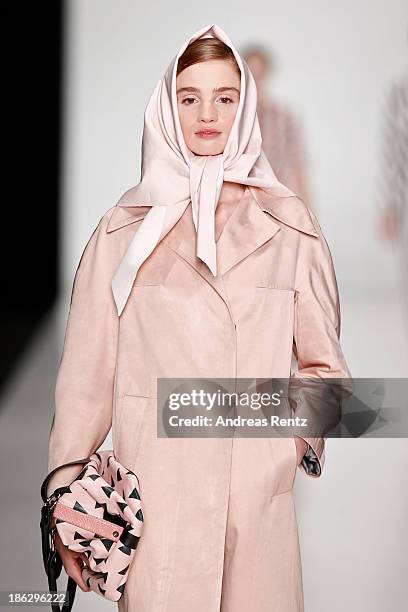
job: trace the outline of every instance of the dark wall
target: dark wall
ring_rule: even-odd
[[[0,391],[41,321],[48,313],[56,298],[58,261],[58,227],[59,209],[61,128],[62,102],[64,2],[57,0],[41,2],[8,4],[8,8],[3,10],[3,65],[5,77],[3,81],[2,150],[3,167],[1,223],[2,230],[1,251],[1,348]]]

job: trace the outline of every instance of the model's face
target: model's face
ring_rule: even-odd
[[[190,66],[181,72],[176,80],[178,112],[184,139],[189,149],[196,155],[217,155],[223,152],[237,112],[240,95],[240,75],[230,62],[223,60],[212,60]]]

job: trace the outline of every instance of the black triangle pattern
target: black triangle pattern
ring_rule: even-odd
[[[106,559],[102,558],[96,558],[94,557],[95,564],[98,565],[103,561]]]
[[[124,584],[123,584],[119,586],[116,590],[121,593],[123,594],[124,590],[126,585]]]
[[[113,542],[114,541],[105,538],[101,538],[101,541],[102,543],[108,551],[109,551],[112,546]]]
[[[125,575],[128,570],[130,566],[131,565],[127,565],[124,569],[118,572],[118,574],[123,575]]]
[[[94,481],[95,481],[100,478],[100,475],[98,474],[93,474],[89,475],[89,478]]]
[[[82,539],[83,541],[85,536],[84,536],[78,532],[76,531],[75,530],[74,536],[73,536],[75,540],[78,539]]]
[[[95,505],[95,509],[102,508],[104,508],[105,511],[107,508],[107,503],[102,503],[96,502]]]
[[[120,470],[118,467],[117,472],[117,480],[119,483],[122,479],[120,472]]]
[[[136,549],[138,542],[140,538],[134,535],[127,530],[125,530],[120,537],[120,542],[124,545],[118,548],[125,554],[130,555],[132,550]]]
[[[86,510],[76,501],[74,506],[73,509],[81,512],[85,514],[88,514]]]
[[[98,588],[102,595],[105,595],[106,591],[106,588],[105,590],[101,588],[100,584],[98,582]]]
[[[99,508],[103,508],[103,517],[105,520],[109,520],[110,515],[107,509],[107,503],[100,503],[96,502],[95,509]]]
[[[84,540],[78,543],[80,544],[80,545],[84,547],[90,546],[91,542],[91,540]]]
[[[142,509],[139,509],[135,515],[136,518],[141,521],[144,521],[144,518],[143,514]]]
[[[102,486],[102,489],[107,496],[108,497],[110,498],[112,494],[113,490],[113,488],[109,486]]]
[[[134,498],[140,500],[140,497],[138,492],[136,488],[134,488],[132,492],[131,492],[129,496],[130,498]]]

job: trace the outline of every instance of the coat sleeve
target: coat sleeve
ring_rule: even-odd
[[[300,240],[299,261],[296,274],[294,340],[294,349],[297,360],[297,370],[292,374],[292,378],[325,378],[350,379],[351,375],[340,345],[340,335],[341,319],[338,287],[331,253],[315,214],[308,208],[309,213],[318,232],[318,236],[302,234]],[[325,439],[321,437],[305,437],[308,447],[299,466],[308,475],[314,477],[321,476],[325,458]],[[310,415],[317,408],[309,405]]]
[[[74,278],[63,348],[55,386],[55,410],[50,432],[48,458],[48,471],[66,462],[87,457],[98,449],[105,439],[111,428],[119,321],[110,285],[115,263],[115,255],[112,237],[106,233],[106,227],[115,206],[107,211],[92,234],[81,256]],[[48,495],[58,486],[69,484],[81,470],[81,465],[58,470],[48,485]]]

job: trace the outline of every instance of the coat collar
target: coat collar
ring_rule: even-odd
[[[145,216],[152,206],[128,206],[130,207],[120,206],[116,205],[111,216],[106,228],[106,232],[109,233],[135,222],[142,220]]]
[[[215,288],[222,294],[222,278],[230,269],[268,241],[281,229],[281,222],[299,231],[318,238],[319,233],[307,206],[295,195],[288,196],[286,188],[282,192],[275,190],[266,190],[247,186],[243,196],[226,223],[217,242],[217,277],[214,277],[206,265],[196,255],[196,234],[193,222],[191,207],[189,206],[177,224],[178,228],[163,238],[163,243],[175,251],[193,267]]]
[[[215,278],[204,262],[196,256],[197,236],[194,225],[191,206],[187,206],[186,210],[173,228],[159,243],[170,249],[183,259],[208,282],[224,301],[232,317],[229,302],[225,292],[223,277],[230,269],[268,241],[281,230],[281,223],[314,237],[319,237],[318,227],[304,202],[290,192],[282,184],[282,188],[268,189],[247,187],[239,203],[225,224],[217,241],[217,274]],[[142,220],[151,207],[116,206],[105,231],[111,232],[128,225]]]
[[[254,198],[258,203],[262,210],[281,222],[297,230],[315,237],[319,237],[319,227],[312,215],[307,205],[296,195],[288,195],[289,191],[283,185],[272,189],[256,188],[250,188]]]
[[[279,221],[297,230],[316,237],[319,237],[318,228],[310,213],[308,208],[301,199],[294,195],[288,196],[288,191],[279,187],[272,189],[255,188],[248,187],[254,199],[262,210]],[[150,209],[150,205],[144,206],[116,206],[106,228],[106,232],[111,232],[138,221],[142,220]]]
[[[204,262],[196,256],[197,238],[193,221],[191,206],[186,209],[185,214],[181,217],[177,231],[169,233],[163,240],[164,244],[174,250],[182,257],[213,285],[217,285],[223,275],[235,265],[271,238],[280,229],[279,225],[270,217],[265,214],[254,198],[249,188],[247,187],[240,201],[232,214],[227,220],[217,241],[217,277],[214,277]]]

